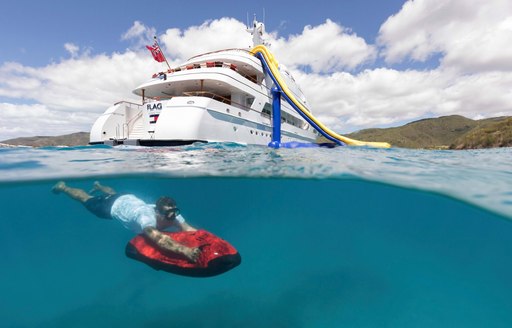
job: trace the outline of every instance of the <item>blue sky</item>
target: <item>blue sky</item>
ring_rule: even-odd
[[[165,1],[157,0],[144,4],[140,1],[90,1],[78,2],[58,0],[36,1],[19,0],[9,1],[2,5],[0,24],[1,31],[10,31],[1,35],[2,44],[7,45],[0,53],[0,62],[15,61],[31,65],[45,65],[68,55],[62,45],[67,42],[72,42],[82,47],[92,48],[92,53],[110,53],[116,51],[122,51],[129,46],[128,42],[121,40],[121,35],[136,21],[140,21],[155,28],[160,33],[171,27],[184,28],[195,25],[199,25],[208,20],[231,16],[245,23],[248,14],[251,21],[255,13],[261,20],[264,12],[267,30],[275,30],[284,35],[300,33],[306,25],[319,25],[329,18],[351,28],[359,35],[371,42],[375,40],[380,26],[386,18],[400,9],[405,1],[397,0],[376,1],[372,0],[330,1],[314,1],[301,3],[298,7],[294,1],[259,1],[255,2],[225,1],[214,2],[210,1],[194,1],[194,6],[185,1]]]
[[[245,47],[247,37],[242,25],[255,14],[261,20],[264,12],[268,40],[276,57],[290,69],[308,97],[313,113],[328,126],[342,133],[364,128],[394,126],[420,118],[456,114],[477,118],[512,114],[512,3],[508,0],[406,0],[312,1],[298,5],[295,1],[261,1],[257,2],[219,1],[172,2],[168,1],[100,1],[77,2],[54,0],[39,2],[20,0],[3,3],[0,15],[0,40],[4,46],[0,50],[0,140],[18,136],[41,135],[55,135],[78,131],[88,131],[94,121],[111,103],[132,97],[131,90],[161,68],[151,57],[143,45],[151,43],[151,34],[157,34],[172,64],[177,65],[192,55],[221,48]]]

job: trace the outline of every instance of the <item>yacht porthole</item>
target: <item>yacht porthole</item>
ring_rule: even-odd
[[[250,133],[253,134],[253,130],[250,130]]]
[[[241,112],[238,112],[238,116],[241,117],[242,117]]]
[[[228,109],[225,110],[227,111],[225,112],[230,113],[230,110]]]
[[[237,131],[237,127],[235,126],[233,126],[233,130],[236,132]]]
[[[194,104],[194,101],[187,101],[187,104]]]

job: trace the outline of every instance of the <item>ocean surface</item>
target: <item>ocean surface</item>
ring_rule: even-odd
[[[162,148],[89,146],[85,147],[0,148],[0,248],[2,252],[0,275],[0,327],[401,327],[512,327],[512,148],[465,151],[446,151],[339,147],[335,148],[280,149],[232,144],[201,144],[192,146]],[[124,247],[134,235],[115,221],[98,219],[77,202],[64,195],[51,193],[51,187],[61,179],[73,187],[90,190],[95,180],[124,193],[132,193],[151,203],[163,194],[174,197],[188,223],[210,231],[230,242],[242,255],[241,265],[224,274],[209,278],[190,278],[159,271],[125,256]]]

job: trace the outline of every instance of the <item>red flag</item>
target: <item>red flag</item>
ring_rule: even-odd
[[[146,46],[146,47],[151,53],[154,59],[158,62],[164,62],[165,60],[165,58],[158,44],[155,42],[153,46]]]

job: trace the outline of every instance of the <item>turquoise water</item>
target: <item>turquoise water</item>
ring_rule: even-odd
[[[4,327],[287,327],[512,327],[512,262],[512,176],[510,168],[512,149],[469,151],[419,151],[399,149],[383,150],[360,148],[273,150],[267,148],[224,144],[168,148],[92,147],[34,149],[26,148],[0,148],[1,247],[3,251],[0,285],[0,317]],[[64,196],[51,193],[50,187],[63,178],[70,185],[88,190],[96,179],[122,192],[134,193],[149,202],[165,194],[175,197],[188,222],[225,238],[238,249],[242,257],[242,265],[214,278],[188,278],[154,270],[125,256],[123,247],[134,236],[116,222],[97,219],[78,203]]]

